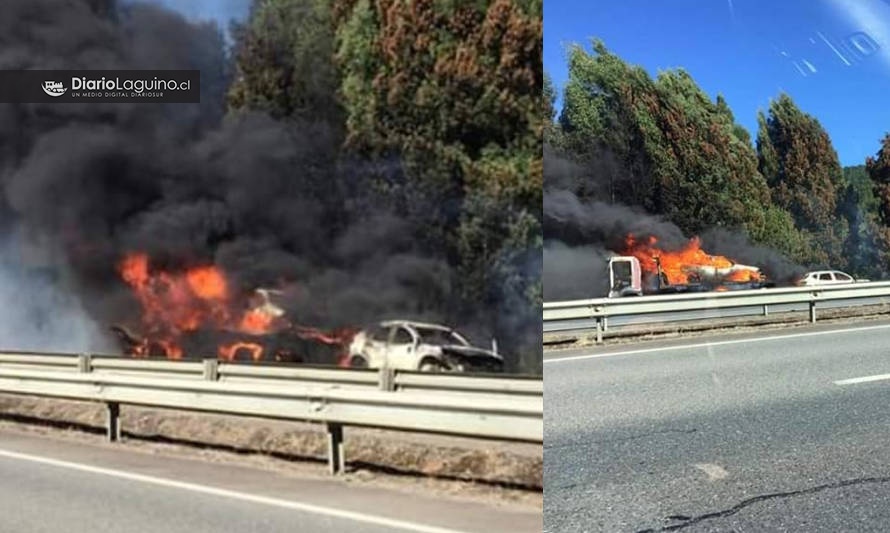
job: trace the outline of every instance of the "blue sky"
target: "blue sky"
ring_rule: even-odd
[[[828,131],[843,165],[863,164],[866,156],[877,152],[882,135],[890,131],[890,0],[545,0],[544,5],[544,66],[559,91],[567,79],[566,50],[574,42],[590,50],[591,38],[601,38],[609,49],[627,61],[644,67],[654,76],[659,71],[682,66],[712,98],[721,93],[726,98],[738,121],[756,136],[756,112],[782,91],[787,92],[804,111],[815,116]]]
[[[201,21],[215,21],[224,31],[228,30],[230,21],[234,19],[241,20],[248,14],[251,0],[148,0],[149,2],[158,4],[177,11],[190,20]]]

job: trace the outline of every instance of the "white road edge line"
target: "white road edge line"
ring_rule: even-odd
[[[886,380],[890,379],[890,374],[882,374],[880,375],[876,375],[854,378],[852,378],[834,381],[834,384],[841,386],[846,385],[862,383],[877,381]]]
[[[845,333],[851,333],[883,329],[890,329],[890,324],[854,328],[792,334],[767,337],[761,337],[702,343],[654,348],[605,353],[598,353],[548,359],[544,359],[544,364],[599,358],[612,357],[624,355],[691,349],[727,345],[780,340],[803,337]]]
[[[0,457],[5,457],[91,473],[156,485],[266,505],[312,513],[403,530],[425,533],[465,533],[460,531],[421,524],[310,504],[262,496],[186,482],[66,461],[0,449]]]

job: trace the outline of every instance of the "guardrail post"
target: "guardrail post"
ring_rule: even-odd
[[[769,314],[769,306],[766,304],[763,305],[762,315],[764,316],[768,316]]]
[[[602,318],[603,326],[603,332],[609,331],[608,330],[608,317],[604,317]]]
[[[219,375],[218,366],[220,362],[216,359],[203,359],[203,376],[204,380],[209,381],[218,381]]]
[[[378,380],[379,390],[386,391],[395,391],[395,373],[393,368],[381,367],[378,372]]]
[[[600,345],[603,341],[603,317],[597,317],[596,322],[596,343]]]
[[[343,472],[345,467],[344,451],[343,446],[343,430],[342,425],[334,423],[326,423],[328,442],[328,459],[329,471],[331,475],[337,475]]]
[[[115,402],[106,402],[106,430],[107,440],[110,442],[115,442],[121,440],[121,431],[119,418],[120,412],[119,404]]]
[[[816,302],[812,299],[809,304],[809,308],[810,320],[811,323],[816,323],[817,319],[816,318]]]
[[[90,354],[78,354],[78,371],[82,373],[88,373],[92,371],[91,356]]]

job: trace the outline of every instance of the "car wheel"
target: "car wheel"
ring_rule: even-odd
[[[368,360],[361,356],[353,356],[350,360],[350,367],[355,368],[368,368]]]
[[[424,359],[419,366],[419,371],[424,372],[441,372],[443,369],[442,365],[438,361],[431,359]]]

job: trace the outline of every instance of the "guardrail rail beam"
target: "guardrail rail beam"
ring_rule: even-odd
[[[511,377],[488,375],[465,375],[333,368],[240,364],[209,359],[202,361],[171,361],[90,354],[0,353],[0,392],[99,403],[105,407],[105,435],[109,442],[121,441],[120,407],[126,405],[307,422],[325,425],[328,469],[333,476],[345,472],[344,426],[351,426],[538,443],[543,443],[543,383],[540,376]]]
[[[590,331],[595,338],[597,344],[602,343],[603,337],[611,334],[615,326],[614,317],[645,317],[646,320],[634,320],[628,324],[638,326],[643,324],[666,323],[724,318],[746,315],[775,316],[786,311],[780,306],[791,306],[797,311],[808,310],[809,322],[817,322],[817,307],[827,308],[848,307],[879,304],[886,306],[890,297],[890,281],[864,282],[813,287],[786,287],[716,292],[649,295],[630,298],[601,298],[567,301],[543,302],[543,331],[548,334],[563,331]],[[727,315],[722,310],[740,310]]]

